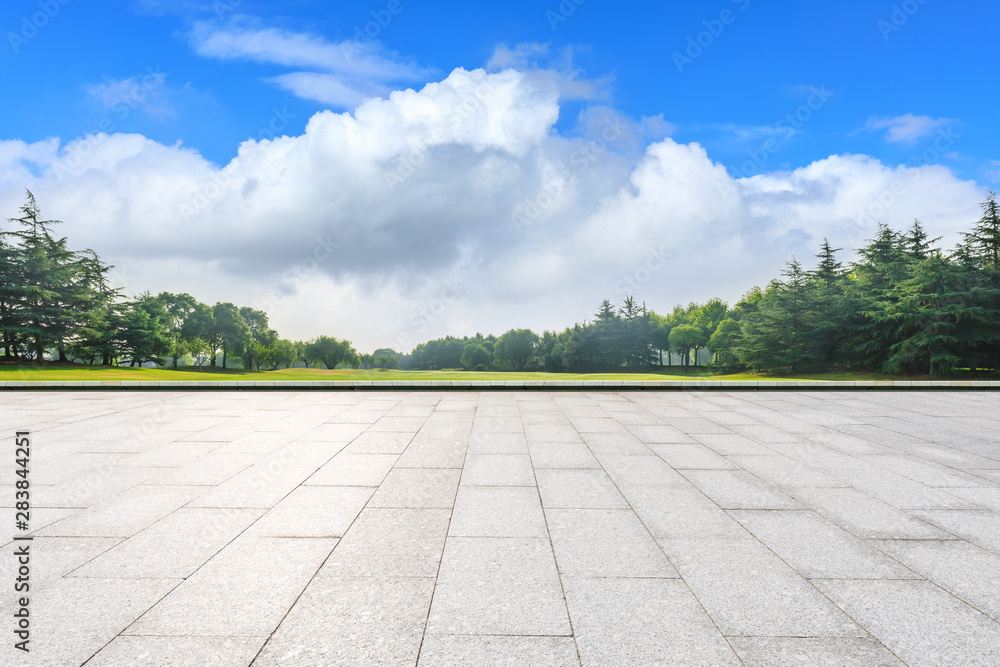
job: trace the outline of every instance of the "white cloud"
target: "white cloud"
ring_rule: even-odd
[[[177,112],[165,97],[165,89],[167,74],[156,68],[149,67],[143,76],[137,75],[123,79],[109,78],[98,84],[85,84],[84,91],[101,106],[102,111],[113,111],[124,119],[132,110],[140,109],[150,116],[160,119],[172,117]]]
[[[835,155],[797,170],[735,180],[698,145],[666,139],[647,145],[647,123],[625,119],[610,107],[596,107],[582,115],[571,137],[553,131],[560,112],[560,86],[539,71],[457,71],[441,81],[362,102],[353,113],[320,112],[310,119],[303,134],[242,143],[235,162],[218,168],[189,148],[162,145],[139,135],[91,135],[65,143],[0,141],[0,209],[10,215],[21,205],[25,186],[35,191],[46,215],[67,221],[61,230],[75,247],[92,247],[115,266],[128,291],[188,291],[203,301],[225,300],[266,307],[282,335],[304,339],[324,332],[349,338],[366,351],[385,344],[404,348],[445,333],[501,332],[511,327],[556,328],[590,317],[602,298],[620,299],[631,293],[656,310],[717,295],[732,301],[754,284],[765,284],[794,253],[808,265],[824,236],[837,246],[853,247],[872,234],[878,221],[904,228],[917,216],[948,244],[977,217],[981,188],[940,166],[895,167],[866,156]]]
[[[863,129],[870,132],[886,130],[886,140],[893,143],[913,144],[923,138],[932,134],[936,130],[955,122],[955,119],[939,118],[935,119],[925,115],[916,116],[908,113],[900,116],[890,117],[882,117],[872,116],[867,122]]]
[[[352,108],[367,98],[387,94],[389,84],[422,80],[428,76],[428,71],[384,49],[375,41],[344,40],[336,44],[318,36],[273,28],[259,28],[248,25],[253,21],[248,17],[232,17],[223,28],[214,21],[197,22],[190,34],[190,43],[198,55],[224,60],[243,60],[306,69],[270,78],[272,82],[300,97],[344,108]]]
[[[775,138],[782,140],[789,138],[800,132],[800,131],[786,124],[767,125],[759,126],[746,126],[729,123],[717,126],[719,130],[733,136],[740,141],[751,141],[769,138]]]
[[[606,101],[610,99],[614,78],[610,76],[587,78],[581,69],[574,67],[574,49],[568,46],[559,50],[556,54],[552,54],[548,44],[528,42],[516,44],[512,50],[506,43],[497,44],[486,66],[487,71],[498,71],[511,68],[523,71],[531,71],[551,79],[559,89],[561,99],[567,100]]]

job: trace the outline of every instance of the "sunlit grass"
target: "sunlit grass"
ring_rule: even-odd
[[[879,374],[843,371],[780,377],[748,373],[716,374],[705,368],[691,369],[688,375],[682,372],[630,373],[481,372],[456,370],[428,371],[373,370],[336,370],[296,368],[271,371],[249,372],[243,369],[222,370],[218,367],[183,367],[177,370],[164,369],[93,366],[62,363],[50,363],[42,365],[8,363],[0,364],[0,380],[41,381],[171,381],[194,380],[258,381],[333,380],[378,381],[437,381],[449,380],[472,381],[525,381],[668,380],[703,379],[737,381],[742,380],[860,380],[899,379]]]

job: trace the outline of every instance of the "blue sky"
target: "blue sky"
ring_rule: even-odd
[[[313,113],[331,105],[301,99],[267,81],[291,70],[279,64],[203,58],[192,46],[192,34],[199,22],[223,26],[240,23],[304,33],[336,43],[355,38],[366,27],[396,60],[414,65],[417,76],[385,83],[418,87],[458,67],[484,67],[498,44],[547,43],[550,52],[539,64],[571,62],[582,78],[603,79],[608,101],[633,117],[660,115],[675,127],[677,140],[700,142],[733,171],[741,169],[748,150],[759,149],[767,130],[806,101],[809,86],[823,86],[834,95],[769,157],[769,166],[794,168],[834,153],[855,152],[904,163],[933,145],[934,133],[905,135],[907,140],[888,141],[885,130],[863,130],[871,117],[928,116],[954,132],[954,155],[940,158],[959,173],[995,184],[1000,138],[994,127],[995,100],[986,77],[997,61],[992,33],[1000,21],[1000,5],[989,2],[870,2],[806,3],[745,0],[692,3],[511,2],[492,3],[400,1],[398,15],[387,14],[388,1],[263,3],[251,1],[51,2],[60,8],[32,39],[3,51],[3,89],[17,91],[24,103],[4,106],[4,138],[34,141],[52,136],[73,137],[95,129],[106,114],[94,87],[159,71],[167,75],[156,106],[114,120],[117,131],[142,133],[165,144],[180,141],[216,162],[231,160],[238,142],[255,134],[277,106],[295,115],[287,130],[300,131]],[[0,25],[18,35],[44,2],[8,2],[0,11]],[[579,103],[563,108],[559,127],[570,131]],[[392,18],[375,32],[372,11]],[[676,54],[697,56],[678,68]],[[701,38],[700,54],[687,40]]]
[[[995,131],[996,3],[926,0],[813,3],[753,0],[641,3],[582,0],[490,3],[401,1],[264,3],[253,0],[133,0],[127,1],[13,0],[0,7],[0,87],[9,94],[0,114],[0,205],[9,216],[29,186],[70,236],[116,263],[125,291],[189,291],[202,300],[235,300],[267,308],[281,331],[296,338],[336,332],[366,346],[407,347],[434,334],[561,327],[589,316],[601,299],[635,294],[656,310],[717,295],[733,302],[752,285],[766,283],[792,254],[809,261],[824,236],[850,252],[881,223],[904,227],[916,216],[948,243],[972,221],[987,188],[1000,189],[1000,135]],[[317,315],[317,298],[330,306]]]

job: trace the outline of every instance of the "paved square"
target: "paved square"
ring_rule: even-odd
[[[0,520],[4,544],[0,564],[0,665],[296,666],[349,664],[724,665],[1000,665],[1000,393],[981,391],[884,392],[872,391],[523,392],[485,391],[7,392],[0,394],[0,432],[8,456],[0,461]],[[14,431],[31,430],[30,654],[14,650]]]

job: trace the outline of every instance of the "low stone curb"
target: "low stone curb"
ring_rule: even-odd
[[[735,381],[717,380],[655,380],[558,381],[554,380],[468,381],[449,380],[439,381],[418,380],[409,381],[187,381],[0,381],[0,389],[42,389],[107,390],[111,389],[252,390],[296,390],[313,389],[336,390],[376,390],[399,389],[440,390],[594,390],[723,390],[852,389],[1000,389],[1000,380],[930,381],[804,381],[782,380]]]

